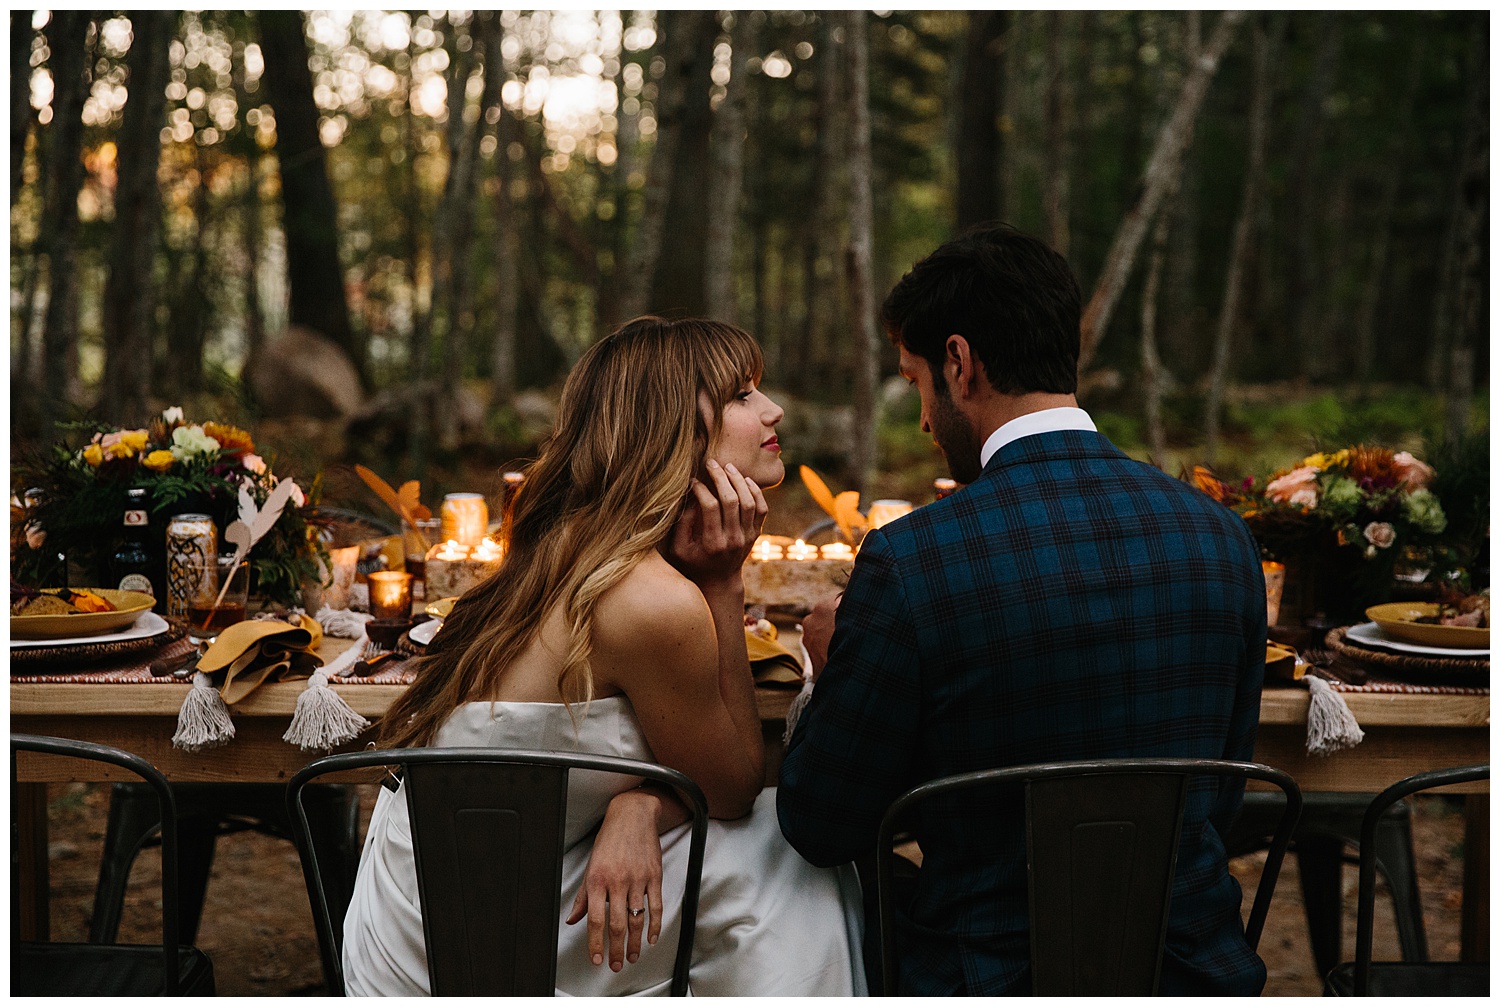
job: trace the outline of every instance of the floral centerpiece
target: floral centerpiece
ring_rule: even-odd
[[[24,500],[12,500],[12,565],[15,578],[39,585],[55,579],[60,555],[106,584],[108,563],[121,537],[121,522],[129,488],[147,489],[152,534],[163,538],[171,515],[192,512],[209,513],[221,533],[236,518],[241,487],[261,506],[281,480],[273,471],[273,461],[259,455],[250,433],[221,422],[188,423],[180,407],[173,407],[142,429],[120,429],[98,424],[73,424],[75,438],[18,461],[14,477],[25,490]],[[256,543],[250,554],[251,591],[281,604],[299,604],[302,582],[319,576],[315,505],[322,485],[320,476],[305,490],[293,482],[290,502],[268,533]]]
[[[1196,485],[1243,516],[1267,558],[1289,564],[1288,591],[1295,589],[1293,568],[1300,572],[1312,608],[1337,618],[1356,617],[1366,606],[1388,598],[1399,560],[1437,544],[1448,523],[1438,497],[1428,488],[1434,477],[1434,469],[1409,453],[1358,444],[1335,452],[1309,455],[1292,468],[1275,472],[1261,484],[1251,478],[1236,487],[1222,482],[1205,469],[1194,470]]]

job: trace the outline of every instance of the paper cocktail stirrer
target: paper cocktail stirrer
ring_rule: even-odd
[[[242,485],[239,491],[239,517],[225,529],[224,537],[234,548],[230,555],[232,563],[213,605],[200,628],[206,629],[220,606],[235,573],[246,559],[250,550],[275,524],[280,517],[295,488],[294,481],[287,479],[280,482],[268,496],[263,508],[258,508],[247,489]]]

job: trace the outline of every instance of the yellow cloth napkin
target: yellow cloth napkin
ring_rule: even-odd
[[[243,699],[263,682],[306,679],[324,663],[314,652],[324,636],[321,626],[310,616],[298,615],[296,624],[273,620],[252,620],[235,624],[222,631],[200,660],[197,671],[211,676],[224,671],[219,691],[226,704],[232,705]]]
[[[798,657],[774,640],[768,640],[746,629],[746,642],[753,676],[757,685],[800,688],[803,682],[801,662]]]
[[[1301,666],[1297,664],[1297,655],[1294,649],[1268,640],[1265,663],[1267,677],[1272,677],[1296,680],[1302,677]]]

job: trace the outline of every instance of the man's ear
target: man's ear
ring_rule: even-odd
[[[982,364],[973,353],[967,340],[963,335],[953,334],[946,339],[943,372],[953,397],[968,399],[980,394],[987,383]]]

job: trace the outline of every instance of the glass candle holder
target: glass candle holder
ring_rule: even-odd
[[[487,504],[483,496],[477,493],[455,493],[446,495],[441,506],[442,539],[455,541],[470,548],[476,547],[485,536],[489,518]]]
[[[875,500],[870,506],[867,517],[869,528],[874,529],[879,528],[912,511],[913,505],[910,501],[889,499]]]
[[[190,604],[187,610],[190,643],[212,642],[224,628],[247,619],[249,565],[235,556],[218,556],[215,562],[216,567],[215,588],[213,595],[196,604]]]
[[[377,620],[408,621],[411,616],[412,588],[412,575],[406,572],[392,571],[378,571],[368,575],[371,614]]]

